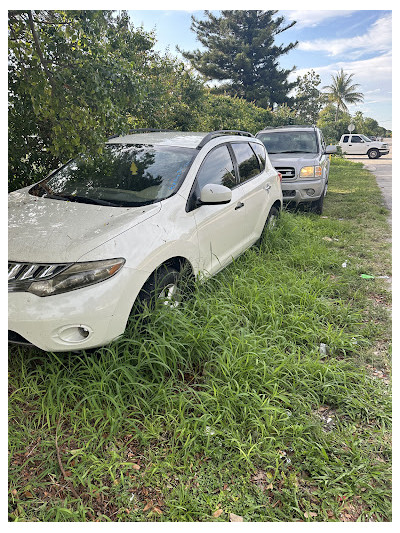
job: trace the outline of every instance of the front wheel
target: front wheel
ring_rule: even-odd
[[[367,154],[370,159],[375,159],[379,157],[379,151],[376,149],[370,149]]]
[[[140,304],[147,304],[147,308],[154,309],[160,305],[164,305],[170,308],[174,308],[179,306],[182,300],[181,274],[177,269],[165,265],[156,270],[145,284],[142,289],[138,297]]]
[[[327,185],[325,185],[323,192],[318,200],[312,202],[311,209],[314,213],[321,215],[323,211],[323,206],[325,197],[327,193]]]

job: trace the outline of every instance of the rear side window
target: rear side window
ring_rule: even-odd
[[[359,143],[363,142],[361,138],[362,137],[356,136],[353,135],[352,138],[352,143]]]
[[[199,191],[207,184],[218,184],[223,185],[231,189],[237,184],[236,181],[233,163],[228,149],[226,145],[224,145],[216,148],[209,153],[206,157],[197,175],[197,184]]]
[[[257,175],[261,172],[259,163],[258,159],[256,155],[248,143],[232,143],[232,148],[236,158],[239,170],[239,177],[240,183],[242,183],[253,177]]]
[[[260,145],[261,144],[254,143],[250,143],[250,145],[258,157],[261,171],[265,170],[266,162],[266,152],[265,147]]]
[[[343,139],[343,143],[348,143],[349,139],[349,135],[345,135]]]

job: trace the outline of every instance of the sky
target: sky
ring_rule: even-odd
[[[392,13],[388,10],[287,10],[279,10],[279,15],[284,15],[288,22],[295,20],[296,24],[275,39],[278,44],[299,41],[298,46],[286,55],[279,58],[280,67],[291,69],[297,67],[288,79],[292,80],[312,69],[320,75],[322,82],[320,88],[331,83],[331,76],[342,68],[348,73],[354,74],[353,81],[360,84],[359,90],[364,94],[364,103],[349,106],[350,114],[360,111],[365,115],[374,118],[385,128],[392,129]],[[182,58],[176,48],[177,44],[182,50],[189,51],[203,47],[196,39],[196,35],[190,28],[192,15],[199,19],[204,17],[204,10],[176,10],[128,11],[134,26],[142,26],[146,31],[154,30],[157,41],[155,47],[160,52],[168,51],[172,54]],[[217,16],[219,11],[212,10]],[[250,6],[254,9],[261,6]]]

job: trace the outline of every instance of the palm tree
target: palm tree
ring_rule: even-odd
[[[363,93],[357,92],[357,88],[361,85],[352,83],[353,74],[346,74],[342,68],[337,74],[331,76],[332,78],[332,85],[324,86],[323,89],[329,91],[325,95],[328,100],[336,104],[335,122],[337,122],[339,110],[346,112],[348,112],[347,104],[354,104],[363,101]]]

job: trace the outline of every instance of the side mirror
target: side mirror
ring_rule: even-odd
[[[328,145],[325,150],[325,154],[332,154],[337,153],[337,146],[335,145]]]
[[[218,184],[206,184],[202,189],[200,195],[200,205],[205,204],[221,204],[230,203],[232,196],[232,191],[228,187]]]

